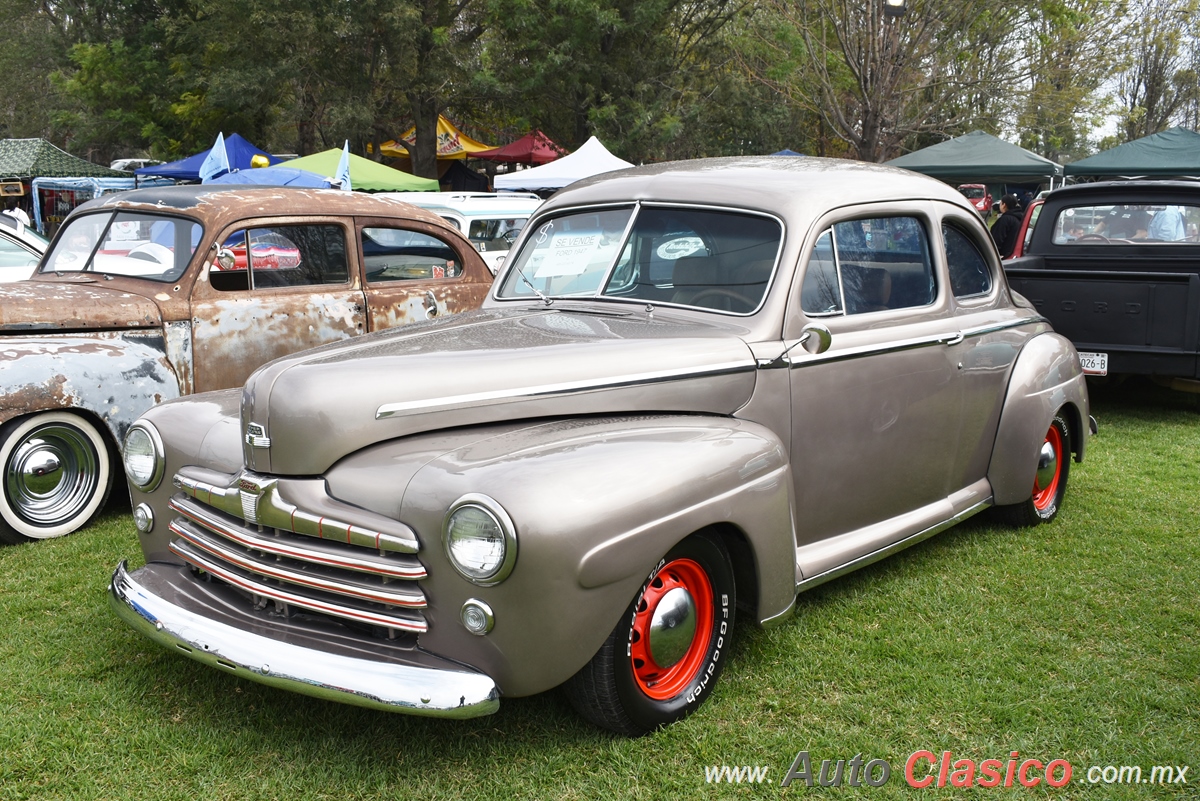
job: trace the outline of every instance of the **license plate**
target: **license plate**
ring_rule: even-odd
[[[1078,355],[1085,375],[1107,376],[1107,353],[1079,352]]]

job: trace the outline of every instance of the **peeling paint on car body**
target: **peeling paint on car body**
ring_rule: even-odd
[[[108,195],[83,204],[71,214],[32,278],[0,286],[0,424],[46,410],[72,410],[104,425],[115,447],[134,420],[153,405],[198,391],[240,386],[254,369],[271,360],[314,346],[479,306],[491,287],[492,275],[468,240],[437,216],[397,199],[331,190],[190,186],[152,188]],[[51,271],[52,255],[75,221],[93,214],[106,223],[113,212],[163,217],[199,224],[190,261],[174,281],[93,271]],[[341,234],[348,277],[340,284],[285,285],[250,289],[243,256],[246,289],[214,287],[210,279],[218,253],[231,235],[239,231],[319,225]],[[433,237],[453,252],[462,269],[451,278],[368,282],[364,267],[362,228],[383,226]]]

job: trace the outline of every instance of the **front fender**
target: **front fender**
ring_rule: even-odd
[[[1065,338],[1055,333],[1045,333],[1032,338],[1021,350],[1012,369],[988,473],[996,505],[1015,504],[1029,498],[1036,473],[1038,452],[1054,417],[1062,409],[1066,414],[1076,461],[1083,461],[1089,429],[1089,402],[1086,383],[1074,346]]]
[[[106,425],[115,441],[119,442],[130,425],[145,411],[160,402],[178,397],[180,393],[179,382],[167,359],[164,339],[161,330],[34,336],[5,336],[0,339],[0,423],[32,413],[50,410],[77,409],[88,411]]]
[[[758,617],[765,620],[786,611],[794,600],[795,548],[791,511],[791,477],[784,446],[769,430],[752,423],[723,417],[664,415],[574,419],[466,430],[392,441],[338,463],[327,476],[332,496],[394,516],[416,530],[429,577],[421,583],[429,600],[429,631],[420,637],[420,647],[485,671],[507,695],[527,695],[557,686],[579,670],[597,651],[658,561],[673,545],[699,529],[716,524],[741,533],[752,551],[758,586]],[[450,504],[470,492],[489,496],[506,511],[517,529],[518,556],[511,576],[494,587],[478,587],[458,575],[445,554],[441,529]],[[486,602],[495,613],[495,628],[483,638],[467,633],[458,618],[463,603],[471,597]],[[394,499],[404,486],[400,508],[377,508],[389,487]]]

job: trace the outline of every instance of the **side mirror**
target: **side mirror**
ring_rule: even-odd
[[[233,270],[236,266],[236,258],[232,250],[225,248],[218,249],[217,262],[222,270]]]
[[[818,323],[810,323],[801,330],[801,336],[798,343],[803,347],[805,351],[813,355],[821,354],[828,350],[831,344],[831,332],[825,325]]]

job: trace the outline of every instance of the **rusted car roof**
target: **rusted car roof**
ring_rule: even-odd
[[[107,195],[78,206],[76,213],[113,208],[147,211],[174,210],[202,218],[205,222],[219,225],[228,219],[241,219],[247,217],[247,204],[259,203],[264,214],[277,215],[283,205],[292,214],[348,213],[365,216],[398,215],[433,223],[448,230],[456,230],[436,215],[391,196],[381,196],[339,190],[289,187],[262,187],[186,185],[147,188]]]

